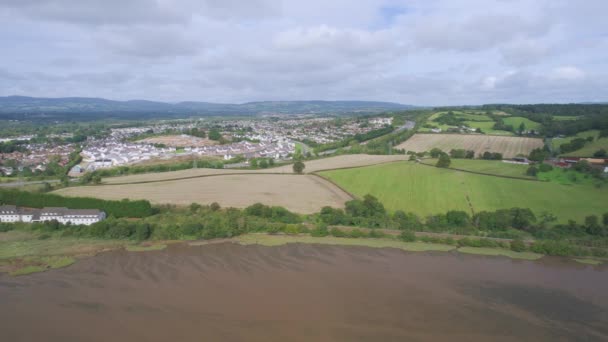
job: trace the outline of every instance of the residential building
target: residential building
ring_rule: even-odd
[[[34,209],[18,207],[13,205],[4,205],[0,207],[0,222],[7,222],[11,223],[18,222],[43,222],[55,220],[61,224],[88,225],[104,220],[106,216],[105,212],[95,209],[70,209],[63,207],[48,207],[41,209]]]

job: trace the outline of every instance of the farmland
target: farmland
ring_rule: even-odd
[[[263,173],[293,174],[292,164],[272,168],[253,170],[221,169],[215,169],[201,168],[159,173],[153,173],[113,177],[103,179],[103,184],[119,184],[162,181],[186,178],[201,177],[212,175],[253,173]],[[305,162],[306,167],[304,172],[307,173],[323,170],[342,168],[366,166],[395,161],[406,160],[408,156],[400,155],[375,155],[353,154],[308,161]]]
[[[525,128],[526,131],[533,130],[537,131],[541,128],[541,124],[528,119],[523,117],[507,117],[509,118],[504,118],[503,120],[506,125],[511,125],[517,131],[522,123],[524,124]]]
[[[564,156],[587,157],[592,157],[595,152],[601,149],[608,150],[608,137],[599,138],[599,131],[595,130],[591,130],[589,131],[582,132],[573,137],[562,139],[559,143],[560,145],[570,141],[575,138],[581,138],[594,137],[594,141],[588,143],[582,148],[578,150],[563,154]]]
[[[437,134],[416,134],[411,138],[395,148],[411,151],[420,152],[429,151],[433,148],[438,148],[448,153],[452,149],[458,149],[473,150],[478,155],[488,152],[497,152],[502,153],[505,158],[515,157],[519,154],[528,155],[534,148],[543,148],[543,143],[542,139],[522,137],[511,137],[480,135]]]
[[[586,215],[600,214],[606,211],[605,205],[608,201],[608,191],[588,185],[569,186],[551,182],[537,182],[473,174],[454,170],[437,168],[409,162],[401,162],[354,169],[322,172],[321,175],[327,177],[357,196],[374,195],[390,210],[401,210],[413,212],[422,216],[443,213],[449,210],[480,211],[516,207],[530,208],[538,215],[545,211],[555,214],[561,222],[571,219],[582,221]]]
[[[450,168],[486,174],[510,177],[515,177],[525,179],[535,179],[534,177],[526,175],[526,172],[529,166],[527,165],[506,163],[502,161],[490,160],[460,159],[453,159],[451,161]],[[434,166],[438,159],[424,159],[422,163]]]
[[[349,195],[329,182],[319,177],[311,175],[298,176],[294,175],[278,175],[252,174],[250,175],[229,175],[140,184],[70,187],[59,190],[54,193],[67,196],[81,196],[105,199],[146,199],[158,204],[188,205],[192,203],[208,204],[216,202],[223,206],[242,208],[258,202],[266,204],[283,206],[292,211],[302,213],[310,213],[317,212],[324,206],[342,207],[346,201],[352,199]]]

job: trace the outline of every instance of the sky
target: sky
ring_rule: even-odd
[[[558,103],[608,101],[608,1],[600,0],[307,0],[0,0],[0,96],[21,95],[44,97],[101,97],[118,100],[141,99],[175,102],[188,100],[229,103],[270,100],[375,100],[417,105],[454,105],[494,103]]]

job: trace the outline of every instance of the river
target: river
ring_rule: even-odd
[[[608,340],[608,268],[588,266],[561,259],[546,258],[540,261],[516,261],[511,259],[446,253],[408,253],[401,250],[295,244],[277,247],[251,246],[223,243],[203,246],[172,245],[164,251],[140,252],[113,251],[83,260],[67,268],[19,277],[0,275],[0,333],[4,341],[353,341],[503,341]]]

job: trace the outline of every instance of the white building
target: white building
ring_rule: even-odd
[[[42,222],[55,220],[61,224],[88,225],[104,220],[106,216],[105,212],[95,209],[71,209],[60,207],[49,207],[41,209],[30,209],[17,207],[13,205],[0,206],[0,222],[6,222],[10,223],[19,222]]]

